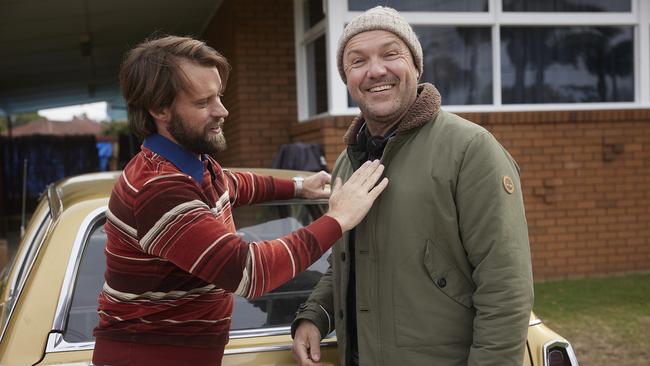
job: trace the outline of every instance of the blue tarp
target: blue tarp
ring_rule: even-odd
[[[107,171],[109,162],[113,152],[112,142],[108,141],[98,141],[96,144],[98,154],[99,162],[99,167],[100,171]]]
[[[22,204],[24,161],[27,160],[27,182],[26,189],[28,204],[28,208],[33,208],[39,196],[45,189],[47,185],[62,178],[83,173],[98,171],[99,167],[99,159],[95,136],[90,135],[57,136],[34,135],[11,138],[0,137],[0,175],[4,207],[1,213],[15,214],[20,212]]]

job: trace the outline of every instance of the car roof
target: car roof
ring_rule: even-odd
[[[109,196],[115,181],[119,176],[121,172],[103,172],[101,173],[89,173],[62,179],[48,186],[46,191],[48,202],[52,216],[55,220],[58,217],[64,208],[69,207],[82,200],[86,200],[96,198],[106,198]]]
[[[56,218],[65,207],[69,207],[82,200],[98,198],[108,198],[115,182],[121,174],[121,171],[112,171],[110,172],[89,173],[61,179],[50,185],[45,192],[53,218]],[[262,175],[269,175],[278,178],[289,179],[295,176],[306,176],[314,173],[303,171],[260,168],[226,168],[237,173],[246,171]]]

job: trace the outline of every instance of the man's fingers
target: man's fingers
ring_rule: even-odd
[[[293,356],[301,366],[316,366],[320,365],[320,332],[314,324],[307,320],[301,320],[296,332],[293,342]]]
[[[363,188],[367,190],[365,191],[370,191],[375,185],[379,180],[384,170],[384,166],[382,165],[378,165],[371,173],[367,178],[363,184]]]
[[[379,184],[378,184],[373,188],[369,191],[369,194],[373,200],[377,198],[384,190],[387,187],[388,183],[388,178],[384,177]]]
[[[316,339],[316,337],[310,337],[309,340],[309,349],[310,359],[316,363],[320,362],[320,339]]]
[[[306,343],[300,342],[298,345],[294,346],[295,351],[294,353],[300,366],[312,366],[320,365],[320,352],[319,348],[320,345],[318,341],[316,346],[311,346]]]
[[[309,358],[309,350],[306,345],[302,344],[301,344],[296,351],[296,358],[297,356],[298,365],[305,366],[307,366],[312,365],[311,361]]]
[[[376,168],[380,161],[376,160],[374,161],[366,161],[360,168],[356,170],[348,180],[351,184],[362,184],[367,178]]]
[[[299,365],[310,365],[309,352],[307,344],[300,342],[300,344],[299,344],[294,347],[295,351],[295,354],[297,358]]]
[[[321,170],[318,174],[320,182],[322,183],[322,185],[329,183],[330,183],[331,179],[331,175],[325,171],[323,171]]]

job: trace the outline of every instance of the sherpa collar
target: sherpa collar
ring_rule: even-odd
[[[418,86],[418,96],[413,105],[399,123],[398,127],[395,133],[398,135],[407,131],[421,126],[432,120],[438,113],[440,109],[441,97],[435,86],[429,83],[423,83]],[[365,123],[365,118],[361,114],[354,118],[349,128],[344,136],[344,140],[347,145],[356,145],[356,137],[360,129]]]

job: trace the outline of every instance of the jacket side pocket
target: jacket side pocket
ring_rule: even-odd
[[[473,304],[472,295],[475,289],[475,287],[463,274],[458,268],[448,254],[431,240],[427,240],[423,261],[429,275],[437,288],[450,298],[459,304],[467,308],[472,308]]]

